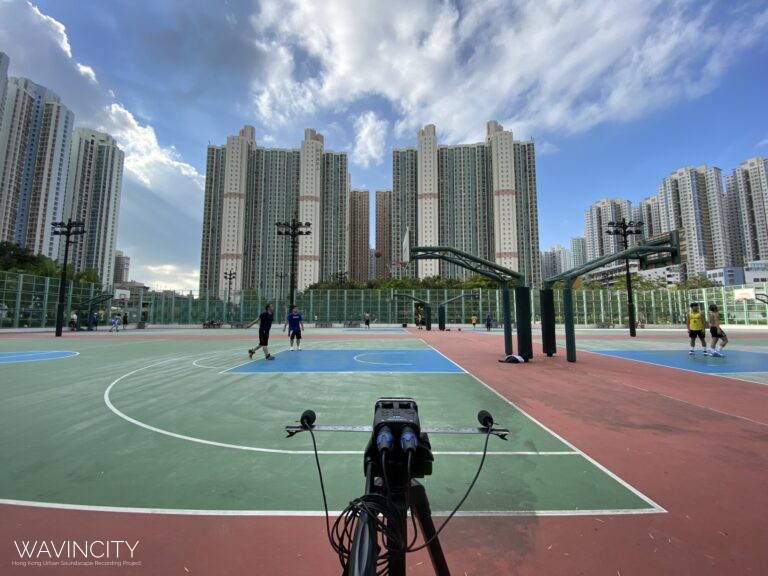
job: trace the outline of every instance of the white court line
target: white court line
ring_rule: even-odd
[[[325,517],[325,511],[267,510],[215,510],[193,509],[139,508],[56,503],[18,500],[0,499],[0,505],[7,505],[54,509],[100,512],[197,516],[247,516],[258,517],[275,516],[298,517]],[[569,516],[626,515],[658,513],[654,509],[594,509],[592,510],[558,510],[536,511],[521,510],[503,511],[478,511],[474,512],[458,511],[454,516],[469,517],[506,517]],[[432,517],[448,517],[449,511],[432,511]],[[343,511],[328,510],[328,516],[339,516]]]
[[[185,510],[154,508],[106,507],[100,506],[77,505],[0,499],[0,504],[79,510],[136,513],[146,513],[176,515],[240,516],[325,516],[325,511],[285,511],[211,510]],[[314,455],[314,451],[294,451],[265,449],[210,441],[177,434],[148,425],[130,417],[118,410],[110,401],[109,394],[113,387],[125,378],[148,369],[175,361],[185,361],[192,357],[188,355],[159,361],[127,373],[113,381],[104,392],[104,401],[111,411],[127,421],[145,429],[180,439],[215,446],[262,452]],[[658,506],[654,509],[569,510],[541,511],[483,511],[459,512],[458,515],[467,517],[500,516],[575,516],[617,514],[641,514],[665,511]],[[488,456],[509,456],[513,455],[532,456],[583,456],[646,501],[650,501],[635,490],[581,452],[574,448],[574,452],[488,452]],[[559,439],[558,436],[536,421],[495,390],[473,376],[480,383],[524,415]],[[322,455],[351,455],[360,456],[363,451],[318,451]],[[480,456],[483,452],[434,452],[438,455],[469,455]],[[433,516],[447,516],[449,512],[434,511]],[[337,516],[340,511],[328,512]],[[441,352],[431,349],[445,357]],[[571,445],[560,439],[566,445]]]
[[[249,360],[230,367],[223,370],[218,373],[220,375],[226,374],[231,372],[243,366],[259,361],[263,361],[268,362],[264,356],[255,360],[249,358]],[[273,353],[269,352],[271,356],[276,356],[282,352],[284,352],[288,349],[286,347],[285,349],[277,350]],[[282,373],[280,372],[274,372],[270,371],[269,374]],[[243,372],[237,373],[238,375],[246,374]]]
[[[154,363],[127,373],[113,381],[104,392],[104,402],[111,411],[122,419],[147,430],[181,440],[207,445],[225,448],[265,453],[307,455],[314,455],[314,450],[297,450],[275,449],[221,442],[180,434],[147,424],[120,411],[110,400],[110,393],[115,385],[125,378],[142,371],[177,360],[185,360],[189,357],[173,358]],[[358,450],[320,450],[317,454],[330,455],[351,455],[360,456],[365,452]],[[481,452],[467,452],[458,454],[475,455],[480,455]],[[510,453],[506,455],[521,455],[527,453]],[[447,456],[451,452],[441,452]],[[495,451],[487,454],[497,454]]]
[[[358,362],[376,365],[399,366],[413,366],[413,363],[397,363],[377,362],[373,362],[359,359],[363,356],[376,355],[376,354],[380,355],[383,353],[385,354],[390,351],[376,351],[372,352],[368,352],[354,356],[353,359]]]
[[[468,371],[467,373],[473,378],[531,421],[539,426],[564,444],[580,454],[583,457],[638,497],[652,506],[655,512],[665,513],[668,511],[662,507],[651,499],[632,486],[595,460],[540,422],[531,416],[496,390]],[[432,348],[439,354],[443,355],[439,350]]]
[[[634,386],[630,384],[620,383],[621,385],[644,392],[655,394],[661,397],[690,406],[722,415],[750,422],[762,426],[768,427],[768,423],[758,421],[745,417],[722,411],[712,408],[691,402],[675,397],[664,394],[637,386]]]
[[[683,371],[699,375],[714,376],[733,379],[741,382],[745,382],[762,386],[768,385],[766,383],[743,379],[737,376],[738,372],[722,373],[712,373],[686,368],[655,363],[650,361],[621,356],[617,354],[608,354],[603,352],[588,350],[579,350],[592,354],[610,358],[626,360],[645,364],[657,367],[661,367],[670,369]],[[753,374],[763,374],[766,372],[749,372]],[[620,349],[615,352],[620,352]],[[734,417],[739,417],[734,415]]]
[[[209,366],[198,363],[200,362],[215,357],[224,353],[242,353],[242,348],[234,348],[226,350],[222,350],[203,356],[192,362],[192,365],[199,368],[212,369],[220,369],[220,366]]]
[[[460,373],[465,373],[469,374],[469,372],[460,365],[449,358],[423,340],[423,338],[418,338],[424,345],[438,354],[444,358],[449,362],[458,368],[462,372]]]
[[[0,356],[0,364],[9,363],[7,364],[14,363],[35,362],[71,358],[80,355],[80,352],[72,351],[30,351],[32,352],[10,353],[4,356]],[[52,354],[67,354],[64,356],[42,357],[34,357],[39,354],[39,355]],[[13,358],[21,358],[18,360],[13,360]],[[11,357],[11,360],[6,360]]]

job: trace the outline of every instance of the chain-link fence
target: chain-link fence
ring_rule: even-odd
[[[87,328],[94,314],[99,323],[105,323],[115,314],[126,314],[130,324],[149,325],[242,325],[256,319],[267,303],[273,303],[277,321],[281,321],[288,304],[287,299],[254,291],[233,291],[220,297],[170,291],[154,291],[146,288],[132,289],[130,298],[124,301],[112,298],[95,284],[69,282],[65,307],[65,322],[75,311],[80,327]],[[367,312],[374,324],[398,325],[414,323],[418,307],[430,306],[433,323],[437,324],[438,308],[445,303],[445,319],[448,324],[469,324],[473,314],[477,315],[479,323],[483,324],[488,314],[496,324],[502,319],[500,290],[410,289],[386,290],[309,290],[297,294],[296,301],[307,323],[333,324],[337,325],[362,323]],[[636,318],[643,325],[681,325],[691,302],[699,302],[705,311],[711,303],[717,303],[723,323],[739,325],[768,325],[768,305],[756,300],[735,301],[732,285],[705,289],[634,291]],[[4,328],[22,328],[55,327],[59,285],[58,279],[0,272],[0,326]],[[575,325],[598,326],[624,325],[628,323],[626,292],[615,290],[573,290]],[[563,292],[558,289],[554,292],[556,323],[563,324]],[[534,290],[531,294],[532,322],[540,321],[539,292]],[[768,293],[768,283],[754,284],[756,294]],[[515,319],[515,299],[512,291],[512,318]]]

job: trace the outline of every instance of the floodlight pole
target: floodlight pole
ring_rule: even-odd
[[[304,235],[310,235],[312,231],[308,230],[311,226],[311,222],[300,222],[295,215],[290,222],[278,222],[274,225],[278,228],[277,235],[283,235],[290,236],[291,240],[291,258],[290,281],[290,296],[288,304],[289,308],[294,305],[294,293],[296,285],[296,254],[298,242],[298,237]]]
[[[624,250],[628,250],[628,236],[642,233],[643,222],[626,221],[625,217],[619,222],[607,222],[608,229],[604,232],[609,235],[617,235],[622,237]],[[631,280],[629,257],[625,260],[626,267],[627,300],[629,323],[629,332],[631,337],[636,337],[636,319]]]
[[[53,235],[60,236],[64,236],[65,247],[61,278],[60,281],[56,320],[55,337],[61,337],[62,333],[64,314],[64,308],[66,297],[66,280],[67,264],[69,253],[69,245],[74,243],[70,236],[85,235],[84,222],[80,221],[73,221],[70,217],[67,222],[60,221],[51,223],[53,229]]]
[[[230,309],[230,304],[232,283],[236,276],[236,272],[233,270],[229,270],[223,274],[224,279],[227,280],[228,286],[227,298],[227,302],[225,314],[225,318],[224,322],[226,323],[229,321]]]

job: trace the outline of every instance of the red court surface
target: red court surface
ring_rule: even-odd
[[[521,409],[658,503],[667,513],[585,516],[454,517],[440,538],[453,575],[602,575],[611,576],[768,574],[768,389],[764,384],[655,366],[579,351],[577,363],[567,363],[564,349],[551,359],[543,356],[535,343],[533,361],[526,364],[498,364],[503,346],[501,336],[464,332],[412,331]],[[113,575],[255,575],[340,574],[339,564],[327,541],[324,518],[314,517],[186,516],[47,509],[3,504],[0,508],[0,565],[2,574]],[[101,568],[12,566],[11,561],[18,557],[13,542],[24,540],[113,540],[140,541],[139,565]],[[408,575],[434,574],[426,552],[408,555]]]

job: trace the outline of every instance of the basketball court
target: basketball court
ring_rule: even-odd
[[[73,568],[63,565],[49,568],[59,574],[254,574],[339,573],[338,564],[326,538],[322,498],[309,434],[287,438],[284,429],[309,408],[317,413],[317,423],[363,428],[372,424],[374,402],[383,395],[415,398],[423,427],[476,426],[476,412],[487,409],[510,434],[507,441],[492,437],[485,466],[468,500],[440,537],[453,573],[566,573],[568,565],[589,573],[653,574],[716,573],[724,566],[757,567],[768,560],[755,535],[766,532],[764,482],[768,452],[764,440],[768,431],[768,333],[757,331],[733,332],[724,359],[687,354],[687,339],[681,330],[644,330],[633,340],[620,330],[580,330],[578,363],[566,363],[562,349],[554,358],[538,355],[525,365],[502,364],[503,334],[484,330],[443,332],[381,327],[373,328],[307,329],[301,351],[290,351],[285,335],[273,329],[272,361],[245,353],[256,337],[256,330],[157,330],[52,334],[23,332],[0,334],[0,432],[0,498],[3,574],[45,573],[45,567],[21,566],[14,542],[37,540],[139,540],[132,566]],[[434,473],[422,479],[438,526],[462,497],[482,457],[483,435],[431,434]],[[316,434],[329,507],[334,516],[363,491],[363,452],[371,433],[354,431]],[[428,557],[420,552],[408,558],[408,574],[433,574]],[[607,562],[617,564],[614,571],[592,571]]]

